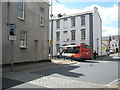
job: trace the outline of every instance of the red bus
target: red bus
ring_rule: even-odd
[[[63,50],[62,53],[62,57],[69,59],[72,59],[77,60],[75,59],[80,60],[88,60],[92,59],[93,54],[92,53],[92,47],[89,45],[85,44],[81,44],[79,45],[73,45],[63,46],[62,49]]]

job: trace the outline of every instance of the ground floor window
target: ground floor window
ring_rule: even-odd
[[[56,51],[59,52],[60,50],[60,45],[58,44],[56,44]]]
[[[20,31],[20,47],[27,47],[27,32],[25,31]]]

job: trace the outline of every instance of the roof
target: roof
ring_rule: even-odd
[[[114,36],[108,36],[102,37],[102,41],[108,41],[110,37],[112,38],[110,39],[118,39],[119,38],[120,40],[120,35],[112,35]]]
[[[72,17],[83,15],[93,13],[94,11],[95,10],[91,10],[89,11],[83,12],[74,14],[64,15],[62,17],[54,16],[52,17],[53,21],[55,19],[62,19]]]

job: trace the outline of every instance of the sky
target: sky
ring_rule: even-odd
[[[83,0],[82,1],[80,0],[58,0],[56,1],[60,1],[58,2],[55,1],[57,0],[53,0],[53,15],[57,16],[55,15],[62,13],[60,14],[64,14],[64,13],[68,15],[71,14],[73,14],[82,12],[86,11],[93,10],[94,7],[97,7],[102,20],[102,36],[107,36],[118,35],[118,1],[116,0],[103,0],[105,1],[99,0],[93,0],[91,1],[93,2],[89,2],[92,0],[86,0],[87,1]]]

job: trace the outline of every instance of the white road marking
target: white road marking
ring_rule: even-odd
[[[108,84],[105,86],[109,86],[115,83],[120,80],[120,79],[117,79]]]

